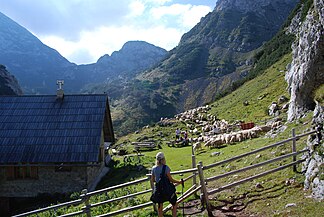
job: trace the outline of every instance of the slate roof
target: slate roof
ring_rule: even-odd
[[[0,96],[0,164],[20,163],[56,163],[98,162],[101,134],[103,129],[105,136],[105,140],[114,139],[113,134],[108,99],[106,94],[98,95],[64,95],[63,100],[56,98],[56,95],[36,96]]]

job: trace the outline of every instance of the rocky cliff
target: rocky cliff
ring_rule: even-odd
[[[1,65],[0,66],[0,95],[21,95],[22,93],[22,91],[20,87],[16,78],[7,71],[5,66]]]
[[[311,189],[313,198],[324,199],[324,149],[323,136],[324,108],[322,103],[314,101],[314,96],[315,92],[320,86],[324,84],[324,22],[324,2],[321,0],[307,0],[302,2],[302,6],[297,14],[293,19],[289,31],[296,35],[296,40],[293,44],[293,60],[290,69],[285,76],[288,83],[288,87],[291,97],[288,112],[288,120],[292,121],[304,116],[307,111],[314,110],[314,117],[312,122],[313,128],[319,131],[316,136],[309,137],[308,142],[308,147],[311,152],[303,157],[307,158],[302,168],[306,171],[305,176],[305,189]]]

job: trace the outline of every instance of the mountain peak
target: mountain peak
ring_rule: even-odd
[[[136,62],[140,60],[138,58],[146,56],[153,56],[154,60],[156,55],[161,57],[165,55],[167,51],[164,49],[144,41],[127,41],[122,47],[119,51],[115,51],[110,55],[106,54],[99,58],[97,62],[102,63],[106,62],[107,63],[111,60],[123,59],[132,60],[136,59]]]

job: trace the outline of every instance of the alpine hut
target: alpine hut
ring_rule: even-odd
[[[33,197],[43,193],[60,193],[79,192],[83,189],[93,189],[98,182],[98,178],[105,168],[105,159],[107,155],[104,148],[115,140],[107,94],[85,95],[65,95],[60,87],[56,95],[10,96],[0,96],[0,198],[23,197]]]

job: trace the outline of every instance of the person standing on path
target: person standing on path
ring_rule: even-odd
[[[156,183],[160,181],[160,179],[162,171],[164,165],[166,166],[165,170],[165,174],[169,180],[169,181],[173,183],[177,183],[182,184],[182,181],[180,181],[173,179],[170,173],[171,170],[170,169],[166,164],[166,160],[163,152],[159,152],[156,156],[156,165],[152,167],[152,174],[151,178],[152,182],[156,182]],[[177,213],[177,198],[176,194],[174,194],[169,201],[172,205],[172,216],[175,217],[177,216],[176,211]],[[163,216],[163,203],[159,203],[158,206],[158,216],[161,217]]]

